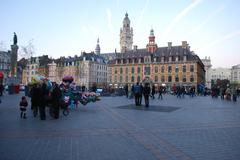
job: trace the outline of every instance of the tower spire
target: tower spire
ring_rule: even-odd
[[[133,41],[133,30],[131,26],[130,28],[130,22],[127,11],[125,14],[125,16],[123,20],[123,26],[120,30],[120,45],[121,51],[122,53],[132,49]]]
[[[98,36],[96,48],[95,49],[95,53],[98,55],[100,55],[100,49],[101,51],[99,43],[99,38]]]
[[[150,31],[149,40],[149,42],[146,47],[148,52],[153,53],[155,52],[157,48],[157,44],[155,43],[155,39],[153,27]]]

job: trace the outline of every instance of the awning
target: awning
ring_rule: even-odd
[[[0,72],[0,78],[4,78],[4,76],[3,72]]]

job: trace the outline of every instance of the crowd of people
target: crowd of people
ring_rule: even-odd
[[[39,113],[41,121],[46,119],[46,106],[50,103],[52,104],[50,109],[51,113],[55,119],[58,119],[59,117],[59,113],[61,101],[62,93],[58,84],[54,83],[53,86],[52,91],[50,91],[47,87],[46,83],[41,83],[37,84],[33,84],[33,85],[30,91],[31,103],[31,108],[33,112],[34,117],[36,117]]]
[[[234,87],[224,87],[214,86],[211,90],[211,96],[214,98],[218,98],[220,96],[222,100],[237,101],[237,98],[240,97],[240,88]]]
[[[167,92],[167,88],[163,86],[156,87],[155,85],[150,86],[150,83],[144,83],[146,84],[139,83],[137,82],[136,84],[131,86],[130,90],[126,84],[124,87],[125,93],[127,98],[133,98],[134,96],[136,106],[141,106],[142,104],[143,97],[144,97],[145,103],[145,107],[149,107],[149,97],[153,99],[155,99],[155,94],[159,93],[158,94],[158,99],[163,99],[163,94],[168,93],[172,94],[178,98],[184,98],[186,94],[190,96],[190,97],[194,97],[198,95],[206,96],[209,95],[207,87],[201,91],[196,90],[195,86],[188,87],[182,86],[173,86],[169,92]],[[211,93],[212,97],[216,97],[221,96],[221,99],[225,99],[230,100],[237,101],[237,99],[240,95],[240,88],[233,89],[235,88],[233,87],[224,89],[219,87],[217,88],[213,87],[211,91]]]
[[[141,83],[138,82],[134,85],[132,85],[130,95],[129,93],[129,89],[127,85],[126,84],[124,88],[126,95],[126,97],[132,98],[133,96],[135,99],[135,105],[137,106],[141,106],[142,104],[143,97],[144,97],[145,105],[145,107],[149,107],[149,97],[150,97],[155,100],[156,88],[154,85],[152,86],[151,87],[149,83],[145,83],[144,85]],[[161,95],[165,92],[165,88],[161,86],[158,89],[158,94],[159,92],[158,99],[163,99],[163,95]]]

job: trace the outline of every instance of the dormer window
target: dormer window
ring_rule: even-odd
[[[145,64],[146,63],[150,63],[151,61],[151,57],[149,56],[145,56],[144,59]]]
[[[129,63],[132,63],[132,59],[130,57],[128,60]]]
[[[157,62],[157,58],[155,56],[154,58],[154,62]]]
[[[172,62],[172,56],[169,57],[169,62]]]
[[[134,60],[134,63],[138,63],[138,61],[136,57]]]
[[[186,55],[183,56],[183,61],[186,61],[187,59]]]
[[[177,55],[175,58],[176,63],[177,61],[178,63],[179,58]]]
[[[161,57],[161,62],[164,63],[164,57]]]

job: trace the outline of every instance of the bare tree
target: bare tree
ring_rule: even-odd
[[[35,53],[35,48],[33,43],[33,39],[31,39],[26,46],[21,46],[20,56],[25,58],[29,58],[33,56]]]
[[[6,50],[6,45],[4,41],[1,41],[0,44],[0,51],[6,51],[7,49]]]

